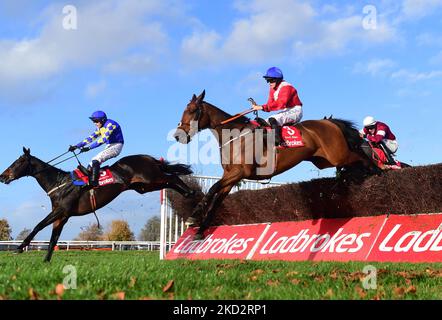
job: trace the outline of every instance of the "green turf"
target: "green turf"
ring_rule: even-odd
[[[116,299],[121,298],[132,299],[286,299],[442,299],[442,264],[369,263],[359,262],[342,263],[334,262],[301,262],[225,260],[193,261],[182,260],[172,261],[159,261],[158,252],[127,251],[120,252],[55,252],[51,263],[43,263],[44,252],[26,252],[20,255],[0,251],[0,299]],[[64,290],[64,292],[56,291],[57,284],[63,284],[63,279],[71,273],[62,273],[65,266],[74,266],[77,274],[77,288]],[[364,289],[362,280],[367,276],[362,269],[369,264],[377,268],[377,289]],[[70,272],[69,267],[64,271]]]

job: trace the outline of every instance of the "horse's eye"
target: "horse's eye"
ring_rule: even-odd
[[[178,125],[179,128],[182,124],[182,122],[179,122]]]

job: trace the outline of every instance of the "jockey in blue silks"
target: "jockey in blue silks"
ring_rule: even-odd
[[[124,143],[124,139],[120,125],[115,121],[107,118],[106,112],[101,111],[95,111],[89,118],[93,121],[97,128],[92,134],[81,142],[73,146],[70,146],[68,150],[71,151],[81,148],[81,152],[86,152],[103,144],[106,144],[105,149],[92,158],[92,160],[89,165],[89,169],[91,172],[90,185],[94,187],[98,187],[98,181],[100,166],[102,163],[112,158],[116,157],[121,153]]]

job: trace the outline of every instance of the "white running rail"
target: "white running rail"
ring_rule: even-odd
[[[60,240],[57,244],[58,250],[113,250],[111,251],[120,250],[143,250],[152,251],[159,250],[160,246],[160,241],[90,241]],[[0,251],[7,250],[14,250],[23,242],[20,240],[13,240],[11,241],[0,241]],[[33,240],[25,250],[46,250],[49,244],[49,241],[45,241]]]

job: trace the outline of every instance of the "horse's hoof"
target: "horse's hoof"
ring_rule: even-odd
[[[185,221],[185,225],[188,227],[193,227],[197,225],[197,220],[194,218],[190,217]]]
[[[14,252],[14,254],[19,254],[24,252],[24,250],[20,248],[17,248]]]

